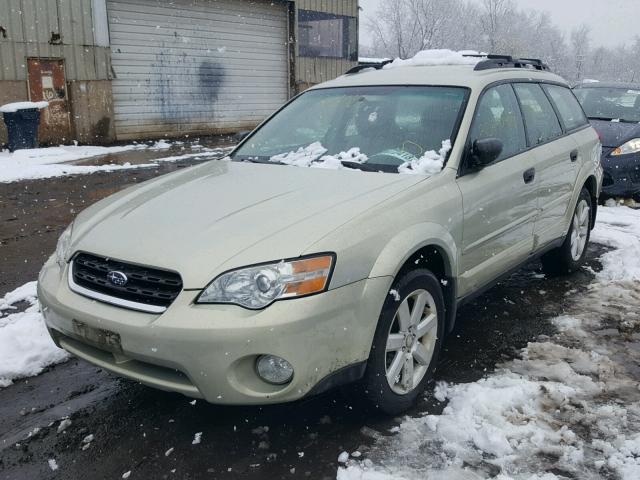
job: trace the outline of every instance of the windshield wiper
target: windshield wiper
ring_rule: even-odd
[[[398,173],[398,168],[397,166],[381,164],[363,163],[348,161],[341,161],[342,165],[348,168],[370,172]]]
[[[270,157],[235,157],[231,160],[238,162],[246,162],[260,164],[274,164],[278,165],[283,163],[280,162],[270,160]]]
[[[621,118],[599,117],[587,117],[591,120],[593,120],[606,121],[616,123],[640,123],[640,121],[638,120],[632,120]]]

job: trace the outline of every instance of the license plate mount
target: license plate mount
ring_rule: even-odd
[[[85,342],[100,349],[114,353],[122,353],[121,339],[119,334],[105,329],[100,329],[92,327],[81,321],[75,319],[72,321],[74,333]]]

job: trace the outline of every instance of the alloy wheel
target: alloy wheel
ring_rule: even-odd
[[[397,394],[404,395],[415,389],[420,383],[427,372],[433,356],[437,340],[438,314],[434,299],[428,291],[421,289],[410,293],[398,306],[389,330],[386,346],[386,377],[391,390]]]
[[[590,216],[590,208],[586,200],[582,199],[579,203],[576,209],[573,219],[573,226],[571,234],[571,256],[574,261],[578,261],[582,256],[586,246],[587,242],[590,224],[589,218]]]

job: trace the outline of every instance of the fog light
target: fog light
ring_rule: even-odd
[[[290,382],[293,376],[293,366],[286,360],[277,356],[271,355],[264,355],[259,357],[256,362],[256,369],[259,376],[266,382],[276,385],[282,385]]]

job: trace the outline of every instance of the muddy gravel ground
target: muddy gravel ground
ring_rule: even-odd
[[[0,390],[0,479],[118,479],[131,470],[130,479],[287,479],[292,478],[335,479],[339,452],[360,450],[365,456],[374,431],[384,434],[399,421],[368,412],[349,387],[292,404],[267,407],[220,407],[159,391],[114,376],[83,361],[74,359]],[[457,330],[448,338],[435,379],[461,383],[476,380],[494,369],[496,364],[517,354],[528,342],[555,331],[548,319],[563,313],[572,296],[586,287],[599,267],[598,256],[605,250],[592,245],[587,268],[566,277],[550,278],[541,275],[539,262],[534,262],[459,311]],[[95,201],[132,184],[189,165],[185,162],[160,165],[157,169],[115,172],[0,185],[2,192],[0,207],[0,292],[5,292],[36,278],[41,265],[54,249],[57,237],[78,212]],[[443,407],[429,393],[409,414],[438,413]],[[71,424],[58,434],[60,421],[67,416]],[[55,459],[59,468],[54,472],[49,466],[48,459]],[[202,432],[200,444],[192,444],[196,433]],[[88,443],[82,442],[89,434],[94,438]]]

